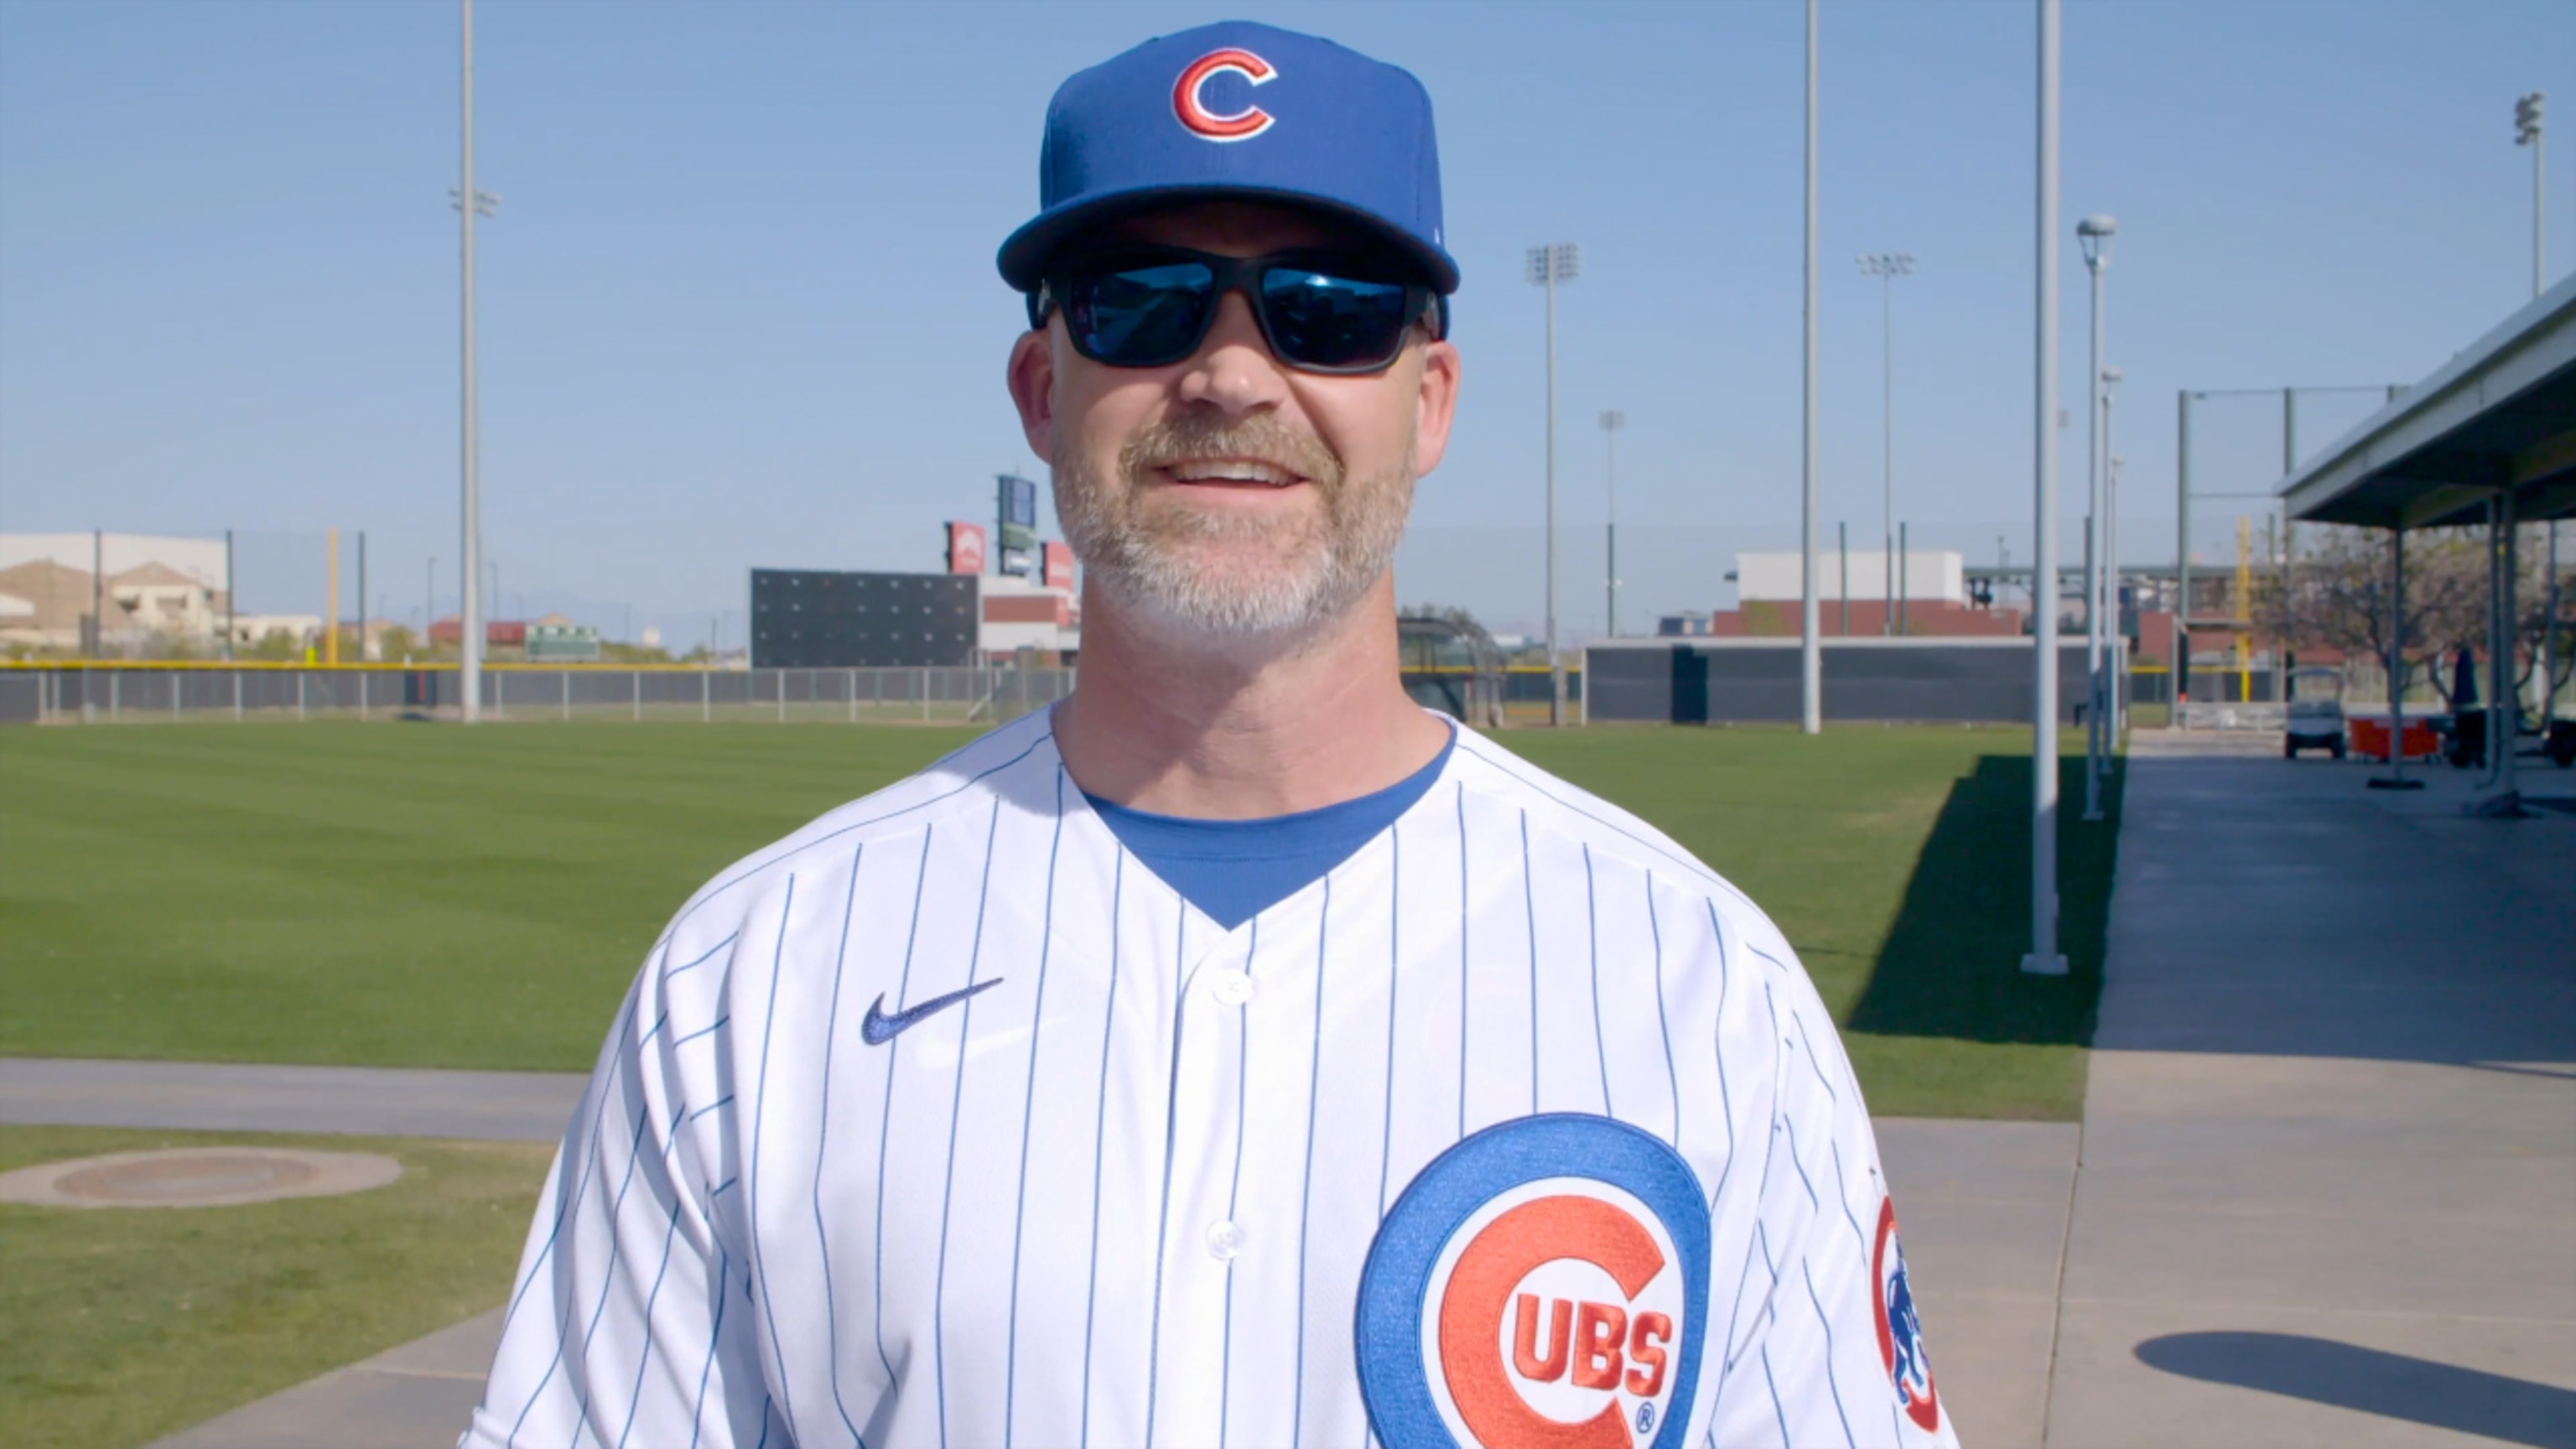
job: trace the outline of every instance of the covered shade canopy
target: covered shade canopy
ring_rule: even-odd
[[[2576,515],[2576,275],[2536,298],[2429,376],[2365,420],[2283,481],[2279,490],[2288,519],[2410,529],[2482,522],[2489,501],[2508,489],[2514,497],[2513,517],[2526,522]]]

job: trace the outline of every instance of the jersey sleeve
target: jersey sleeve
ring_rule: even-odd
[[[542,1193],[508,1306],[500,1345],[483,1400],[458,1449],[491,1449],[530,1444],[694,1444],[714,1449],[786,1442],[772,1421],[742,1253],[728,1112],[731,1072],[723,1026],[731,937],[693,960],[666,942],[640,975],[616,1021]]]
[[[1852,1449],[1957,1449],[1956,1433],[1935,1386],[1867,1111],[1830,1017],[1789,948],[1767,921],[1755,920],[1726,943],[1731,954],[1755,967],[1723,1020],[1721,1050],[1767,1065],[1770,1089],[1739,1104],[1737,1141],[1751,1148],[1730,1175],[1712,1217],[1718,1256],[1711,1303],[1720,1381],[1707,1441],[1712,1446],[1848,1446]]]

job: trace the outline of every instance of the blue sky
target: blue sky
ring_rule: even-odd
[[[1314,31],[1414,69],[1437,105],[1467,380],[1456,446],[1422,494],[1399,580],[1405,598],[1468,604],[1505,629],[1535,623],[1544,469],[1542,306],[1519,272],[1527,244],[1578,240],[1587,272],[1559,301],[1567,626],[1601,622],[1602,408],[1622,407],[1623,620],[1720,601],[1735,549],[1794,545],[1798,481],[1801,6],[1792,0],[1715,4],[866,4],[483,0],[478,7],[478,181],[505,203],[480,231],[486,539],[523,606],[661,622],[685,643],[742,602],[749,566],[935,567],[940,520],[988,516],[994,471],[1032,470],[999,381],[1018,306],[992,272],[994,246],[1033,209],[1044,103],[1062,76],[1148,36],[1235,14]],[[376,583],[396,613],[418,610],[432,554],[452,608],[456,495],[457,6],[450,0],[12,0],[0,5],[0,530],[243,531],[247,605],[318,610],[321,530],[368,530]],[[2073,3],[2066,6],[2065,215],[2117,213],[2110,360],[2123,367],[2128,554],[2171,557],[2175,390],[2415,380],[2528,298],[2531,154],[2510,144],[2513,97],[2546,89],[2555,101],[2550,276],[2576,256],[2576,7],[2549,3]],[[1854,256],[1903,249],[1922,259],[1895,292],[1898,509],[1918,545],[2029,557],[2033,5],[2024,0],[1825,0],[1822,103],[1824,516],[1871,540],[1880,526],[1880,294]],[[2277,402],[2213,403],[2195,424],[2201,488],[2260,490],[2280,471]],[[2085,283],[2070,240],[2065,277],[2068,518],[2081,514]],[[2365,397],[2320,395],[2302,404],[2311,447],[2359,417]],[[2238,501],[2211,501],[2194,547],[2230,558]]]

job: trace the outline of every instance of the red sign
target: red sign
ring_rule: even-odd
[[[1060,542],[1048,541],[1043,544],[1043,582],[1046,587],[1070,590],[1074,585],[1074,561],[1068,545]]]
[[[986,529],[978,523],[952,521],[946,524],[948,573],[960,575],[981,575],[986,569]]]

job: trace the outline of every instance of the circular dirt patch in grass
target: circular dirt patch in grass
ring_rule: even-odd
[[[404,1172],[397,1160],[379,1154],[250,1147],[199,1147],[107,1155],[39,1165],[0,1174],[0,1202],[66,1207],[208,1207],[241,1205],[287,1198],[349,1194],[391,1184]]]

